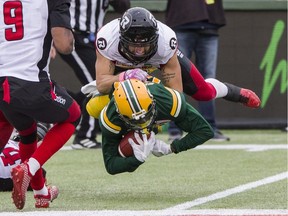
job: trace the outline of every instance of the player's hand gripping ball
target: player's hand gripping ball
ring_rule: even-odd
[[[133,139],[134,142],[139,145],[139,144],[134,135],[135,131],[133,130],[124,135],[124,136],[120,142],[118,147],[118,151],[121,156],[124,157],[129,157],[134,155],[132,147],[129,142],[128,140],[129,138]],[[147,134],[147,139],[151,138],[150,137],[150,134]],[[140,136],[142,139],[142,135],[140,132]]]

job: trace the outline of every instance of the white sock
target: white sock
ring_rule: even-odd
[[[216,91],[216,97],[214,98],[221,98],[226,96],[228,92],[228,89],[226,85],[218,80],[213,78],[207,78],[209,79],[205,79],[205,81],[211,83],[214,87]]]
[[[39,162],[35,159],[31,157],[28,161],[29,170],[32,176],[34,176],[37,171],[38,169],[39,171],[40,166]]]
[[[42,189],[38,190],[33,190],[35,196],[36,195],[44,195],[44,196],[48,195],[48,190],[45,184]]]

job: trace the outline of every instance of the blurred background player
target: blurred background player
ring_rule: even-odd
[[[105,15],[110,4],[116,12],[122,13],[130,7],[130,0],[72,0],[70,9],[71,21],[71,25],[73,29],[75,41],[75,49],[71,54],[67,55],[60,54],[61,58],[70,66],[83,86],[95,79],[95,63],[96,59],[95,44],[96,33],[103,25]],[[90,98],[86,98],[79,90],[76,94],[70,91],[69,92],[72,96],[81,106],[82,117],[76,131],[75,137],[71,146],[74,149],[93,149],[101,147],[101,143],[97,141],[97,133],[99,133],[99,127],[98,120],[90,116],[85,109],[86,105]]]
[[[19,151],[19,145],[20,137],[17,131],[15,131],[12,135],[8,142],[5,146],[1,154],[0,155],[0,191],[12,191],[13,187],[13,182],[11,176],[11,169],[21,163],[21,161]],[[50,125],[49,124],[41,123],[37,123],[37,132],[38,146],[40,145],[42,140],[46,134],[50,127]],[[46,172],[43,168],[43,176],[45,180],[46,178]],[[32,190],[31,186],[28,190]]]
[[[166,12],[166,24],[174,30],[177,36],[179,48],[187,58],[191,59],[193,52],[195,55],[195,64],[199,71],[205,79],[212,78],[216,78],[218,47],[218,29],[224,26],[226,23],[222,0],[212,0],[208,1],[200,0],[183,0],[179,1],[175,0],[168,0]],[[214,136],[211,140],[220,141],[227,141],[231,139],[221,133],[217,127],[215,116],[215,100],[210,100],[212,101],[198,102],[198,110],[210,124],[214,131]],[[171,140],[176,139],[182,136],[182,131],[171,121],[168,130]]]

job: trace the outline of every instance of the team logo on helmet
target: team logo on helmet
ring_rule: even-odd
[[[177,47],[177,39],[175,38],[171,38],[170,41],[170,46],[172,50],[176,49]]]
[[[101,38],[97,39],[97,46],[100,50],[104,50],[107,46],[107,42],[104,38]]]
[[[150,13],[149,16],[149,18],[153,24],[154,28],[157,28],[157,22],[154,16]]]
[[[120,26],[121,30],[125,32],[127,30],[128,30],[131,25],[132,22],[131,21],[132,18],[130,14],[127,13],[125,14],[124,15],[120,21]]]

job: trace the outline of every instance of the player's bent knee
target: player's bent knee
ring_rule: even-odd
[[[70,115],[69,114],[69,118],[65,121],[68,122],[70,122],[74,124],[74,125],[78,125],[79,122],[81,117],[81,111],[80,107],[76,101],[73,101],[73,102],[68,111]]]

